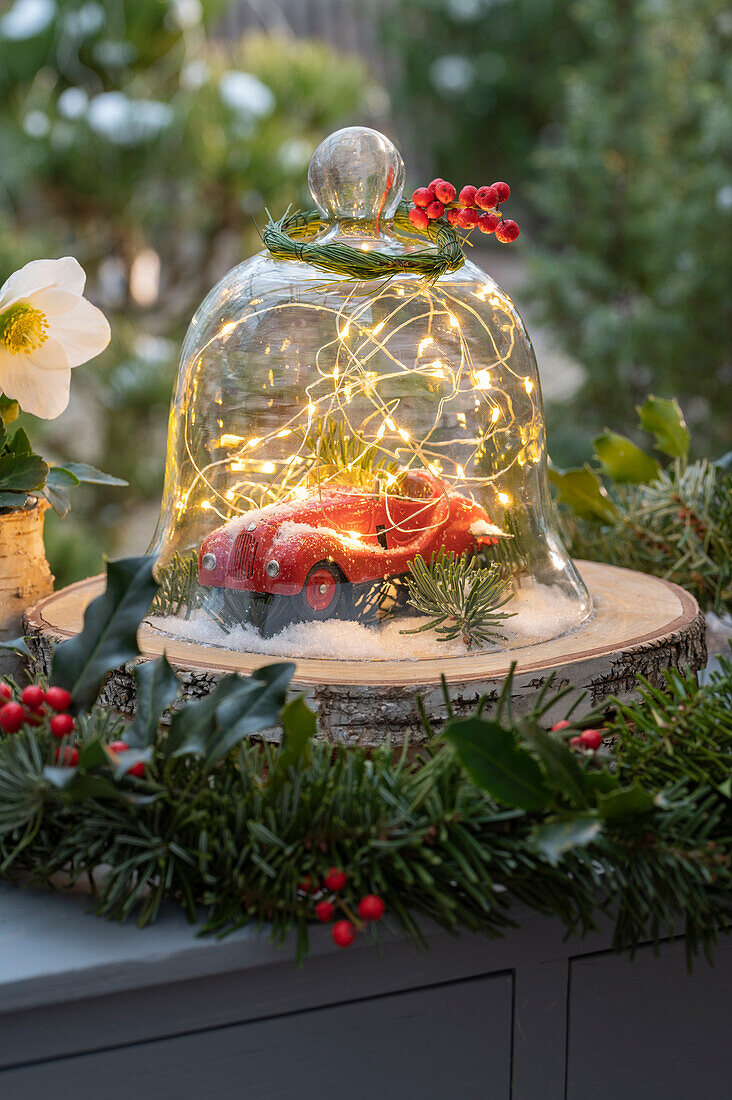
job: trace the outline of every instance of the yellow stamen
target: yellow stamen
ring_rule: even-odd
[[[11,354],[27,354],[40,348],[48,338],[48,319],[44,313],[28,304],[19,304],[14,306],[4,314],[0,316],[0,341]]]

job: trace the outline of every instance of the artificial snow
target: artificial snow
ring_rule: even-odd
[[[148,619],[146,623],[160,633],[199,644],[245,652],[297,658],[324,658],[338,660],[416,660],[520,649],[563,634],[577,626],[581,619],[575,600],[567,597],[556,586],[538,585],[517,590],[514,598],[501,610],[515,613],[513,617],[504,620],[496,627],[508,640],[482,649],[473,647],[469,652],[461,638],[446,642],[434,631],[405,635],[400,631],[425,625],[425,617],[399,614],[370,625],[337,619],[294,623],[271,637],[263,638],[253,626],[241,625],[226,632],[203,611],[195,611],[188,620],[172,616]]]

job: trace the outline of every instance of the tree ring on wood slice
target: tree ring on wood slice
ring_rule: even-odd
[[[618,567],[592,562],[579,562],[579,567],[596,604],[593,618],[565,636],[511,651],[484,650],[473,655],[405,661],[298,659],[292,688],[305,692],[319,714],[319,736],[325,740],[356,745],[401,744],[407,735],[414,746],[426,740],[417,715],[417,694],[421,695],[428,713],[438,729],[447,715],[440,675],[445,675],[454,714],[469,714],[481,696],[487,696],[486,714],[491,712],[512,661],[517,662],[513,692],[515,713],[527,712],[550,674],[555,673],[552,691],[568,686],[586,693],[586,708],[602,704],[611,696],[632,697],[638,672],[659,685],[665,668],[700,670],[706,663],[705,623],[695,598],[671,582]],[[165,652],[182,679],[184,697],[193,698],[208,694],[221,675],[234,671],[245,674],[286,656],[244,652],[194,644],[164,636],[143,623],[138,640],[145,660]],[[104,576],[82,580],[41,601],[25,615],[38,671],[48,672],[54,643],[79,633],[86,605],[104,589]],[[100,702],[131,716],[136,706],[132,664],[109,675]],[[564,699],[547,713],[547,723],[562,717],[568,704]],[[277,730],[268,732],[265,737],[278,740]]]

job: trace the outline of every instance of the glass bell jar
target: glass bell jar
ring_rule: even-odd
[[[432,280],[410,269],[382,278],[366,278],[307,262],[296,240],[289,256],[264,250],[229,271],[195,312],[184,342],[170,417],[166,479],[160,518],[152,546],[161,586],[148,623],[163,634],[205,645],[295,657],[415,660],[476,653],[476,641],[449,630],[450,617],[430,616],[408,582],[421,562],[428,596],[436,563],[469,561],[501,578],[499,625],[484,643],[489,649],[513,650],[565,634],[591,615],[591,597],[558,536],[547,481],[543,407],[535,357],[524,325],[509,297],[483,270],[468,261]],[[298,239],[324,245],[329,256],[377,253],[387,257],[418,256],[431,242],[408,229],[403,207],[395,225],[405,177],[400,153],[386,137],[368,128],[352,127],[331,134],[313,154],[308,181],[317,209],[308,216],[315,233]],[[471,578],[444,570],[440,600],[451,583],[467,586]]]

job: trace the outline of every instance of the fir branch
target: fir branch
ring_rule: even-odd
[[[510,579],[506,578],[500,565],[496,562],[487,568],[481,568],[477,559],[468,555],[459,556],[442,548],[428,565],[420,554],[409,564],[410,576],[406,578],[409,604],[424,615],[430,616],[430,621],[422,626],[411,630],[401,630],[402,635],[434,630],[444,641],[461,637],[469,650],[473,645],[484,646],[506,638],[495,628],[513,615],[497,610],[514,598]]]

